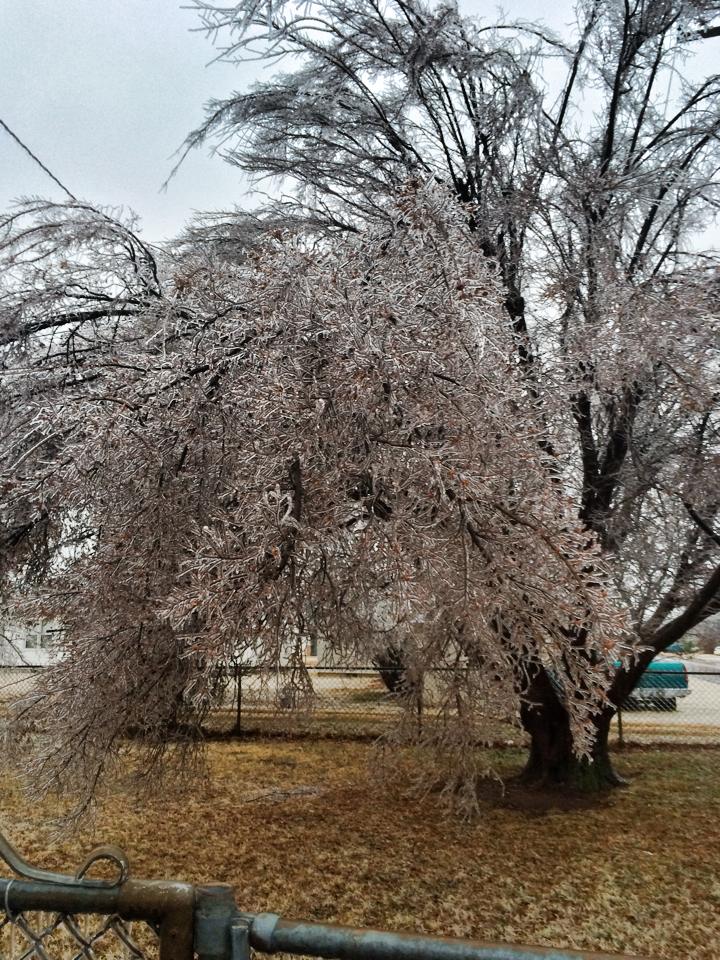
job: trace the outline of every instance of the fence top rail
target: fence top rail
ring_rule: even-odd
[[[312,673],[345,674],[351,675],[357,674],[404,673],[405,667],[388,667],[340,665],[319,665],[305,664],[306,668]],[[224,672],[231,676],[259,674],[266,675],[291,673],[294,668],[287,665],[229,664],[224,667]],[[43,673],[55,664],[0,664],[0,675],[4,671],[16,673],[30,671]],[[677,662],[682,663],[688,675],[709,676],[720,676],[720,657],[718,657],[718,665],[714,668],[696,669],[693,664],[683,660]],[[437,665],[426,669],[426,673],[457,672],[458,666]],[[665,670],[653,667],[651,671],[652,675],[677,674],[677,670]],[[25,677],[19,677],[11,682],[22,684]]]
[[[342,960],[643,960],[625,955],[538,947],[505,945],[497,943],[399,933],[316,923],[283,920],[277,914],[240,914],[240,918],[248,924],[250,947],[265,953],[289,953]]]
[[[400,667],[393,667],[381,668],[372,666],[332,665],[318,665],[306,664],[306,669],[313,674],[378,675],[382,673],[404,673],[406,668]],[[268,666],[256,664],[243,664],[236,666],[226,666],[225,671],[229,676],[266,675],[285,674],[293,672],[293,667],[285,665],[278,665]],[[718,658],[718,664],[714,669],[701,667],[695,668],[692,664],[685,661],[676,661],[683,664],[687,675],[703,675],[720,676],[720,658]],[[437,665],[427,668],[424,672],[429,674],[449,672],[457,673],[458,669],[469,669],[465,667]],[[664,669],[653,666],[650,674],[678,674],[678,670]]]
[[[0,878],[0,909],[10,917],[25,911],[42,911],[73,914],[113,914],[128,920],[143,920],[160,922],[170,914],[185,910],[192,911],[194,903],[194,889],[192,885],[173,881],[144,881],[128,880],[118,886],[98,886],[52,883],[12,878]]]

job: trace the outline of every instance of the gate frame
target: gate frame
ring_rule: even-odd
[[[283,953],[340,960],[613,960],[642,960],[625,955],[535,947],[525,947],[470,940],[415,935],[308,922],[288,921],[273,913],[246,914],[238,909],[233,888],[227,884],[194,885],[173,881],[129,879],[129,865],[123,852],[114,847],[102,847],[93,851],[74,877],[34,868],[23,859],[0,832],[0,855],[19,877],[11,879],[0,878],[0,910],[12,924],[21,913],[38,911],[57,914],[60,918],[91,914],[128,921],[144,921],[159,934],[159,960],[250,960],[250,949],[266,954]],[[115,880],[102,880],[85,877],[89,866],[105,859],[120,869]],[[46,956],[45,951],[32,948],[25,956]]]

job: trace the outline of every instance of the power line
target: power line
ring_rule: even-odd
[[[13,131],[0,117],[0,125],[10,136],[40,167],[74,202],[78,202],[77,198],[72,193],[47,167],[17,135]]]

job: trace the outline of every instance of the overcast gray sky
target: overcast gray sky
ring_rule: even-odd
[[[194,211],[227,208],[242,203],[248,187],[239,171],[203,149],[190,154],[165,193],[159,191],[173,164],[173,154],[203,117],[203,104],[212,97],[221,98],[261,75],[257,65],[210,64],[214,50],[203,32],[192,32],[199,22],[195,13],[180,6],[181,0],[0,0],[0,116],[75,194],[96,203],[131,207],[141,218],[144,236],[155,241],[175,235]],[[61,192],[0,128],[0,212],[18,197],[37,194],[60,198]],[[544,20],[556,29],[572,19],[572,0],[557,0],[551,6],[541,0],[507,0],[505,6],[514,16]],[[492,8],[482,0],[464,0],[463,11],[487,15]]]
[[[220,63],[207,67],[214,51],[204,34],[189,31],[198,24],[196,14],[180,8],[180,0],[0,0],[0,115],[74,193],[97,203],[129,206],[141,216],[145,235],[154,241],[176,233],[193,210],[221,208],[241,202],[246,187],[239,172],[205,150],[190,155],[165,194],[158,191],[174,163],[171,158],[189,131],[202,120],[204,102],[213,96],[224,96],[252,77],[250,71]],[[0,209],[6,209],[12,199],[29,193],[60,197],[60,191],[0,129]]]

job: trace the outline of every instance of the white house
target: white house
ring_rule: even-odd
[[[0,621],[0,667],[32,667],[47,666],[53,659],[54,638],[58,632],[58,625],[49,621],[30,626],[7,619]]]

